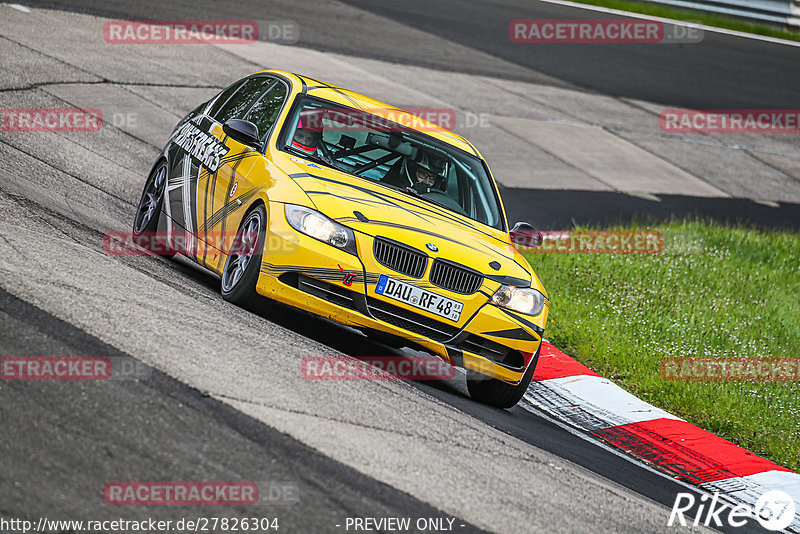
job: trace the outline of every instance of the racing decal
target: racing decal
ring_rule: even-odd
[[[216,185],[218,174],[218,172],[214,172],[210,174],[205,170],[201,175],[201,179],[205,179],[205,193],[203,199],[203,217],[204,221],[201,227],[198,215],[198,233],[202,230],[204,233],[203,239],[207,244],[207,227],[209,208],[209,199],[211,202],[211,209],[213,209],[214,196],[213,194],[216,189]],[[205,246],[203,250],[202,264],[208,267],[208,246]],[[214,259],[216,260],[218,256],[215,252]],[[198,196],[200,184],[198,181]]]
[[[191,180],[192,166],[191,158],[185,156],[184,160],[181,192],[182,190],[183,219],[185,229],[189,237],[189,241],[187,245],[187,250],[191,252],[196,250],[196,242],[194,234],[194,228],[192,222]]]
[[[347,274],[354,274],[351,284],[356,282],[371,285],[376,285],[381,275],[380,273],[349,271],[344,271],[340,266],[338,269],[317,267],[290,265],[278,265],[267,263],[262,264],[261,272],[268,275],[276,277],[287,272],[297,272],[321,280],[331,282],[343,282],[343,277]],[[413,284],[418,287],[429,289],[437,289],[433,285],[423,280],[407,278],[396,273],[392,275],[399,279]]]
[[[200,116],[186,123],[176,131],[173,138],[173,142],[184,150],[195,159],[200,161],[202,165],[212,172],[216,171],[220,165],[222,158],[228,153],[229,148],[219,141],[215,136],[200,129],[197,124],[203,118]]]
[[[378,283],[380,277],[380,273],[373,273],[367,272],[366,275],[365,281],[367,284],[374,285]]]
[[[364,273],[357,271],[344,271],[341,267],[333,268],[316,267],[295,265],[278,265],[264,262],[262,265],[261,272],[268,275],[276,277],[287,272],[296,272],[325,281],[334,282],[338,282],[342,281],[344,273],[355,274],[354,282],[363,282],[369,284],[377,284],[380,274],[378,273]],[[417,286],[434,287],[415,279],[413,281]],[[397,278],[404,278],[401,275]]]
[[[229,202],[223,205],[224,206],[210,216],[200,228],[199,231],[206,232],[221,222],[237,210],[244,207],[251,198],[256,195],[259,189],[254,189],[241,196],[236,200],[239,202]]]
[[[252,150],[248,152],[243,152],[226,155],[226,156],[220,159],[220,165],[228,163],[233,164],[238,162],[249,157],[257,157],[261,155],[259,152]],[[203,171],[203,176],[213,174],[213,170],[212,172],[207,169]]]
[[[484,332],[480,335],[525,341],[539,341],[539,339],[527,331],[521,328],[517,328],[513,329],[510,329],[495,331]]]
[[[181,170],[179,174],[170,176],[165,187],[166,202],[164,202],[165,212],[167,219],[167,230],[168,240],[171,241],[176,230],[175,225],[185,228],[185,221],[181,220],[185,213],[182,203],[183,198],[182,193],[184,186],[184,178],[191,171],[186,169],[191,163],[190,159],[184,155],[177,163]],[[175,209],[173,213],[173,205]]]
[[[305,92],[308,94],[312,91],[320,89],[329,89],[339,94],[349,102],[351,106],[366,112],[369,109],[362,105],[360,101],[354,98],[343,89],[312,78],[304,77],[308,82],[312,82],[316,85],[308,85]]]
[[[289,157],[290,160],[296,163],[310,167],[320,169],[322,168],[318,165],[314,163],[295,157]]]
[[[233,198],[238,188],[238,182],[234,182],[233,186],[229,195],[229,198]]]
[[[340,271],[344,273],[344,277],[343,278],[342,283],[347,286],[352,286],[353,281],[355,281],[357,277],[357,274],[352,272],[345,272],[341,265],[338,265]]]
[[[261,269],[261,273],[276,277],[288,272],[296,272],[322,281],[333,282],[341,282],[343,277],[343,270],[332,268],[312,267],[308,266],[288,265],[278,265],[267,263],[263,263]],[[362,283],[364,280],[363,274],[359,272],[348,271],[344,273],[353,275],[350,286],[354,282]]]
[[[248,200],[261,189],[255,189],[239,197],[240,202],[234,203],[230,202],[234,195],[233,188],[238,188],[236,179],[238,166],[247,158],[261,156],[257,151],[248,150],[243,152],[230,153],[220,160],[220,168],[215,172],[203,171],[207,175],[211,175],[213,183],[209,194],[207,194],[206,202],[210,201],[210,209],[206,204],[204,215],[203,231],[208,232],[217,225],[221,223],[221,238],[225,240],[227,221],[228,217],[234,213],[240,207],[246,206]],[[223,256],[214,255],[217,265],[208,265],[208,249],[206,248],[203,257],[203,263],[213,270],[219,271],[221,267],[218,263],[223,260]],[[224,204],[220,209],[214,212],[218,189],[225,189]],[[211,121],[209,129],[213,130],[217,123]],[[223,166],[229,166],[229,173],[225,170]]]
[[[209,252],[207,247],[198,247],[200,239],[205,243],[203,232],[207,232],[225,216],[236,209],[236,203],[227,211],[210,221],[209,214],[214,209],[214,199],[218,181],[218,170],[225,164],[232,164],[233,172],[243,158],[259,156],[259,152],[251,151],[229,154],[229,148],[217,139],[212,133],[218,125],[213,119],[200,115],[178,126],[171,138],[171,158],[174,162],[166,188],[166,194],[169,201],[164,204],[169,239],[180,226],[189,236],[188,250],[196,251],[197,256],[192,258],[205,264]]]
[[[521,317],[516,313],[514,313],[506,309],[507,308],[498,307],[499,310],[517,321],[524,326],[532,330],[541,336],[544,332],[544,328],[537,325],[528,320]]]

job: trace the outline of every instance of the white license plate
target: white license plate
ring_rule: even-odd
[[[459,302],[401,281],[390,278],[385,275],[381,275],[374,292],[446,318],[458,323],[464,305]]]

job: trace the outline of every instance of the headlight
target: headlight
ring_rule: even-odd
[[[502,285],[495,293],[490,300],[492,304],[525,314],[532,316],[536,316],[542,313],[546,299],[542,293],[532,288],[524,288]]]
[[[316,211],[306,207],[289,204],[285,204],[285,213],[288,223],[296,230],[313,238],[355,255],[357,255],[353,230],[336,222]]]

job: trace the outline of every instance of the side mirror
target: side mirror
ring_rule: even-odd
[[[541,245],[543,241],[543,236],[541,231],[535,229],[530,223],[524,222],[517,222],[509,233],[512,243],[517,246],[526,247],[537,247]]]
[[[261,149],[261,142],[259,137],[258,128],[252,123],[248,121],[237,119],[229,119],[223,126],[223,132],[238,142],[257,149]]]

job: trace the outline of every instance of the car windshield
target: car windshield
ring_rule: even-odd
[[[439,141],[421,132],[429,125],[420,119],[414,122],[413,127],[355,109],[343,107],[312,97],[305,96],[298,99],[278,141],[280,147],[286,151],[364,179],[372,180],[425,200],[494,228],[503,229],[498,202],[492,184],[482,160]],[[401,115],[395,111],[398,120]]]

